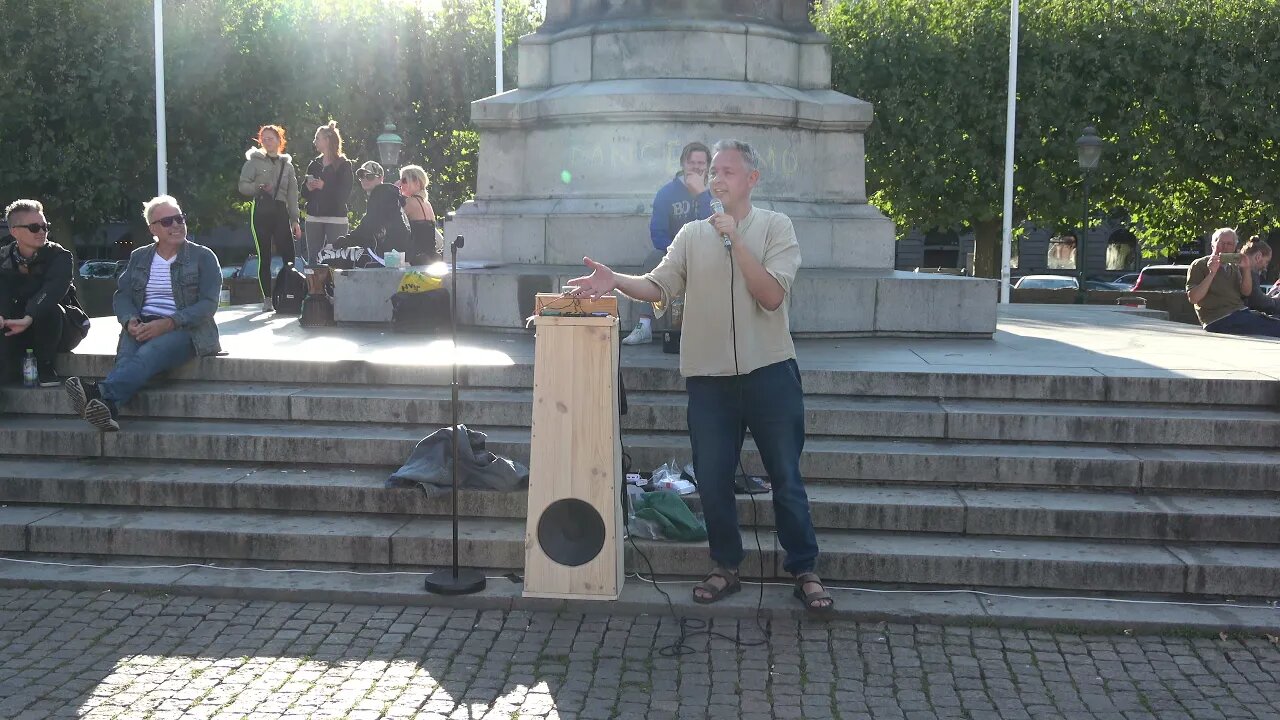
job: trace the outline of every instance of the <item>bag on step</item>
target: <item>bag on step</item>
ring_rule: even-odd
[[[423,292],[397,292],[391,299],[393,309],[392,328],[394,332],[411,333],[434,333],[447,331],[450,326],[450,296],[447,289],[440,288]]]
[[[272,303],[276,313],[284,315],[301,315],[303,301],[307,294],[307,285],[305,276],[291,264],[285,264],[274,280]]]

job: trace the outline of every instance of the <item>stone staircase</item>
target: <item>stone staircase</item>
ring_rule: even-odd
[[[1080,592],[1274,598],[1280,585],[1280,420],[1276,383],[1222,379],[812,370],[805,373],[809,437],[803,461],[823,552],[819,572],[843,583],[1014,588]],[[153,557],[411,570],[443,563],[450,553],[447,497],[383,488],[383,480],[422,436],[449,422],[448,367],[214,358],[194,362],[126,407],[122,432],[102,435],[74,416],[61,390],[1,389],[0,548],[7,556]],[[648,470],[671,458],[688,461],[682,382],[673,368],[624,367],[631,412],[623,418],[624,443],[635,467]],[[532,367],[519,364],[466,368],[460,418],[489,435],[490,450],[527,462]],[[507,571],[523,566],[524,493],[465,492],[461,498],[464,564]],[[768,574],[781,572],[767,496],[738,499],[741,518],[759,517],[760,559],[752,529],[743,529],[749,575],[761,559]],[[696,544],[640,542],[656,573],[699,576],[707,567],[705,548]],[[109,357],[69,356],[63,372],[102,375]],[[628,569],[648,570],[628,544]],[[750,441],[745,465],[759,468]]]

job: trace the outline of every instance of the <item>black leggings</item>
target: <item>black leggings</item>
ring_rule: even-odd
[[[271,262],[273,255],[279,255],[287,264],[295,263],[294,243],[285,202],[279,200],[261,201],[254,199],[251,208],[251,228],[259,261],[258,278],[264,298],[272,298],[272,279]]]

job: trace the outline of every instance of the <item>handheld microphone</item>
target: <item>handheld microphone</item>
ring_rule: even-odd
[[[713,212],[718,213],[724,213],[724,207],[722,202],[717,198],[712,198],[710,205]],[[727,234],[722,233],[721,236],[725,249],[730,250],[732,246],[731,240]]]

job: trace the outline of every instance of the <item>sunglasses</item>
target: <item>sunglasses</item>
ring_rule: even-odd
[[[34,234],[42,232],[49,232],[51,229],[51,225],[43,223],[29,223],[31,224],[19,225],[14,225],[13,228],[22,228]]]
[[[163,228],[168,228],[176,224],[185,226],[186,222],[187,216],[184,212],[183,214],[181,214],[170,216],[152,221],[151,224],[160,224]]]

